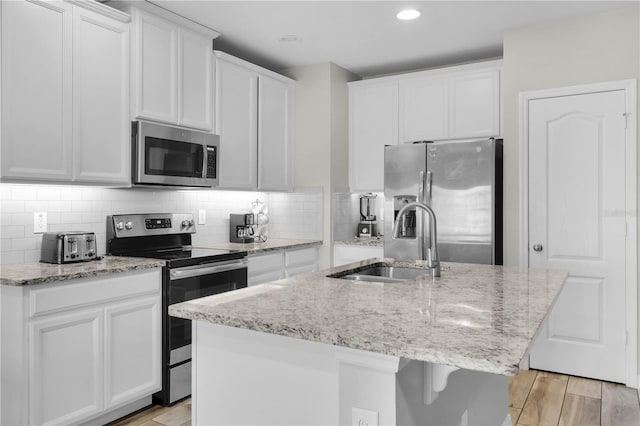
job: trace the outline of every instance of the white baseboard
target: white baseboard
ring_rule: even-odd
[[[127,404],[112,411],[108,412],[90,420],[85,423],[81,423],[80,426],[87,426],[104,425],[120,418],[128,415],[151,405],[152,405],[152,396],[150,395],[128,404]]]

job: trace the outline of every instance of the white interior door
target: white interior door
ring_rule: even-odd
[[[625,91],[619,90],[529,100],[529,266],[533,267],[569,270],[570,276],[531,352],[530,364],[533,368],[618,382],[625,382],[626,327],[625,322],[625,251],[626,236],[625,203]]]

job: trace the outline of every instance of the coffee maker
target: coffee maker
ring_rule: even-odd
[[[229,224],[229,241],[236,243],[253,243],[255,240],[255,222],[253,213],[246,213],[244,214],[230,214]]]
[[[372,237],[378,235],[376,219],[376,208],[375,206],[377,195],[371,193],[367,193],[360,196],[360,221],[358,225],[357,233],[358,237]]]

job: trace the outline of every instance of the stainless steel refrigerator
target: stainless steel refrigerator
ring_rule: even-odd
[[[485,139],[476,141],[454,142],[419,143],[385,146],[384,190],[384,256],[400,259],[420,259],[420,240],[423,225],[428,234],[427,215],[421,210],[411,210],[400,219],[399,238],[393,239],[393,225],[399,211],[404,204],[414,201],[422,201],[433,209],[437,219],[437,235],[440,260],[445,261],[487,264],[502,264],[502,139]],[[419,193],[423,194],[423,200],[418,199]]]

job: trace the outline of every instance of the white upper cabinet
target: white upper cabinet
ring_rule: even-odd
[[[133,71],[134,69],[134,113],[137,117],[177,124],[178,118],[177,110],[178,56],[178,30],[177,25],[142,11],[135,13],[135,38]]]
[[[76,181],[96,183],[125,184],[129,182],[129,47],[128,16],[98,3],[87,3],[94,11],[65,2],[1,2],[2,17],[2,178],[67,182]]]
[[[258,76],[256,72],[249,70],[234,63],[217,59],[216,64],[216,133],[220,135],[220,173],[219,188],[248,189],[255,189],[257,184],[257,92]]]
[[[157,8],[146,4],[144,9],[156,9],[155,13],[135,8],[124,9],[131,13],[133,18],[132,69],[132,105],[134,117],[208,131],[213,130],[212,115],[213,96],[212,83],[213,76],[212,41],[218,34],[214,31]]]
[[[179,125],[207,130],[213,130],[213,72],[212,38],[200,34],[183,28],[180,32],[180,40],[179,81],[180,85],[178,90],[180,102],[179,107]]]
[[[384,145],[422,141],[434,141],[456,139],[468,139],[484,137],[499,137],[501,133],[501,102],[500,79],[501,60],[398,75],[349,83],[350,105],[350,170],[350,190],[355,191],[383,191]]]
[[[399,139],[399,143],[429,140],[445,139],[449,136],[447,126],[449,113],[448,108],[449,89],[448,78],[416,78],[399,81],[399,88]]]
[[[74,10],[73,55],[73,82],[74,176],[76,181],[97,182],[128,182],[130,175],[129,72],[129,37],[128,24],[111,19],[85,9],[77,8]]]
[[[398,139],[398,85],[395,81],[387,84],[351,86],[349,93],[349,124],[350,128],[349,147],[349,178],[352,191],[367,191],[374,190],[378,191],[383,188],[384,146],[396,144]]]
[[[292,120],[293,85],[264,75],[260,75],[258,87],[258,169],[258,188],[265,190],[287,190],[291,187],[292,152],[293,118]]]
[[[59,180],[71,180],[72,174],[72,5],[65,3],[35,3],[23,1],[1,1],[2,37],[2,177]]]
[[[293,156],[294,104],[295,81],[221,52],[215,51],[216,69],[216,106],[215,133],[220,134],[220,188],[236,189],[287,190],[291,188]]]
[[[457,139],[479,137],[494,137],[500,135],[500,72],[497,68],[483,72],[471,72],[467,74],[452,76],[450,80],[449,113],[450,117],[449,124],[449,139]]]

